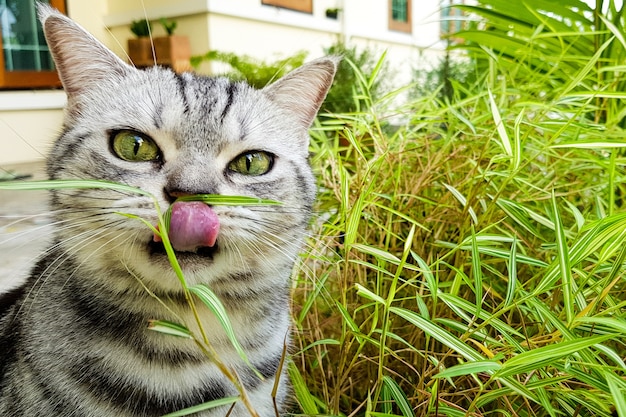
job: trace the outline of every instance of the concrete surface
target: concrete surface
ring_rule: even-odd
[[[51,229],[49,225],[50,219],[47,204],[47,193],[43,191],[8,191],[0,189],[0,291],[16,286],[23,280],[39,255],[45,248],[50,236]],[[31,179],[45,179],[43,162],[26,164],[6,165],[0,166],[0,173],[10,172],[20,175],[31,175]]]

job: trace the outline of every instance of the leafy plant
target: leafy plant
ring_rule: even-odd
[[[360,50],[355,46],[338,41],[324,50],[327,55],[336,55],[344,57],[338,67],[333,84],[322,106],[322,112],[339,113],[344,113],[357,111],[368,104],[356,94],[356,87],[359,83],[358,76],[362,75],[372,80],[373,84],[370,88],[372,98],[376,99],[389,89],[391,76],[390,71],[386,63],[379,60],[376,52],[368,47]],[[374,72],[378,73],[379,77],[370,77]],[[378,63],[382,63],[382,68],[377,68]]]
[[[216,51],[210,51],[204,55],[191,57],[191,62],[192,66],[197,68],[202,62],[209,61],[221,62],[229,65],[233,70],[225,75],[233,79],[240,80],[244,80],[256,88],[261,88],[274,81],[303,64],[307,54],[306,52],[301,52],[293,56],[271,62],[262,61],[245,55],[242,56],[232,53]]]
[[[626,27],[624,16],[626,5],[613,2],[597,1],[590,3],[579,0],[570,0],[563,2],[535,0],[521,3],[513,3],[500,0],[479,0],[477,5],[454,5],[466,13],[482,19],[482,25],[474,25],[473,29],[460,32],[454,36],[465,40],[464,50],[469,50],[487,66],[496,57],[501,68],[516,71],[519,87],[552,97],[554,92],[561,93],[563,88],[569,97],[576,100],[593,100],[596,105],[592,117],[595,122],[601,122],[610,127],[616,125],[624,128],[624,95],[619,93],[626,88],[626,72],[622,65],[626,55],[624,34]]]
[[[626,215],[615,202],[615,184],[625,181],[621,167],[626,161],[620,152],[626,134],[617,123],[606,124],[596,117],[599,102],[588,92],[589,81],[582,77],[592,61],[580,60],[567,81],[554,81],[522,54],[506,56],[468,44],[472,51],[486,53],[472,82],[454,81],[450,98],[443,99],[435,89],[399,107],[396,100],[404,89],[377,96],[372,91],[375,76],[358,72],[352,95],[367,104],[352,112],[326,115],[315,128],[312,152],[320,179],[319,220],[294,293],[297,351],[293,359],[294,390],[306,415],[451,416],[509,415],[514,416],[597,416],[626,415],[626,282],[624,278],[626,267]],[[595,90],[603,97],[613,87],[613,78],[594,78]],[[393,130],[384,127],[391,116],[400,121]]]
[[[431,69],[417,69],[413,71],[413,87],[410,94],[413,99],[428,95],[437,91],[437,98],[441,100],[448,100],[452,101],[454,93],[461,93],[460,89],[454,87],[454,84],[467,85],[471,85],[477,81],[477,67],[476,62],[463,57],[452,58],[448,52],[443,59],[441,59],[435,67]]]
[[[178,24],[177,21],[173,20],[165,19],[167,18],[162,17],[159,21],[168,36],[172,36],[174,33],[176,29]]]
[[[151,24],[148,20],[144,19],[136,20],[131,22],[130,29],[133,34],[138,38],[143,37],[149,37],[151,32]]]

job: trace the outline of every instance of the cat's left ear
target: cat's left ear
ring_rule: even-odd
[[[103,79],[122,75],[134,69],[125,63],[82,27],[64,15],[46,4],[38,3],[37,5],[39,18],[42,24],[45,36],[61,80],[66,92],[70,98],[74,95],[89,90],[92,85]]]
[[[286,110],[294,112],[305,128],[310,127],[331,86],[340,58],[331,56],[315,60],[303,65],[262,90],[270,97],[270,99]]]

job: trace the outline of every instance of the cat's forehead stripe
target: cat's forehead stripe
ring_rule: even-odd
[[[153,122],[154,126],[158,129],[161,129],[163,125],[163,119],[162,115],[165,107],[163,103],[164,102],[159,102],[156,106],[155,110],[153,114]]]
[[[235,94],[235,90],[237,89],[237,84],[231,83],[227,85],[226,90],[226,96],[227,94],[226,102],[220,116],[220,123],[223,124],[224,120],[228,113],[232,105]]]
[[[186,93],[186,85],[187,83],[183,75],[174,72],[174,78],[177,84],[179,94],[181,98],[183,106],[183,113],[185,114],[189,113],[189,104]]]

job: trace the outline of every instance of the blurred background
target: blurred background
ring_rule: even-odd
[[[52,5],[70,16],[121,57],[138,66],[152,64],[155,58],[160,65],[168,65],[179,71],[194,70],[204,74],[218,74],[225,73],[247,79],[259,87],[305,61],[330,53],[342,53],[366,69],[375,66],[381,54],[386,51],[384,82],[388,89],[409,84],[420,70],[432,68],[440,63],[451,38],[445,36],[460,28],[460,21],[452,20],[450,4],[462,2],[450,0],[226,0],[89,0],[46,0]],[[65,100],[36,17],[35,0],[0,0],[0,22],[4,53],[0,55],[0,147],[5,151],[0,154],[0,166],[42,160],[49,146],[60,130]],[[149,48],[147,57],[130,59],[129,53],[135,52],[135,41],[147,37],[155,40],[155,55]],[[165,37],[182,38],[182,50],[176,52],[174,43],[169,42],[163,47],[172,49],[174,58],[162,57],[157,39]]]

